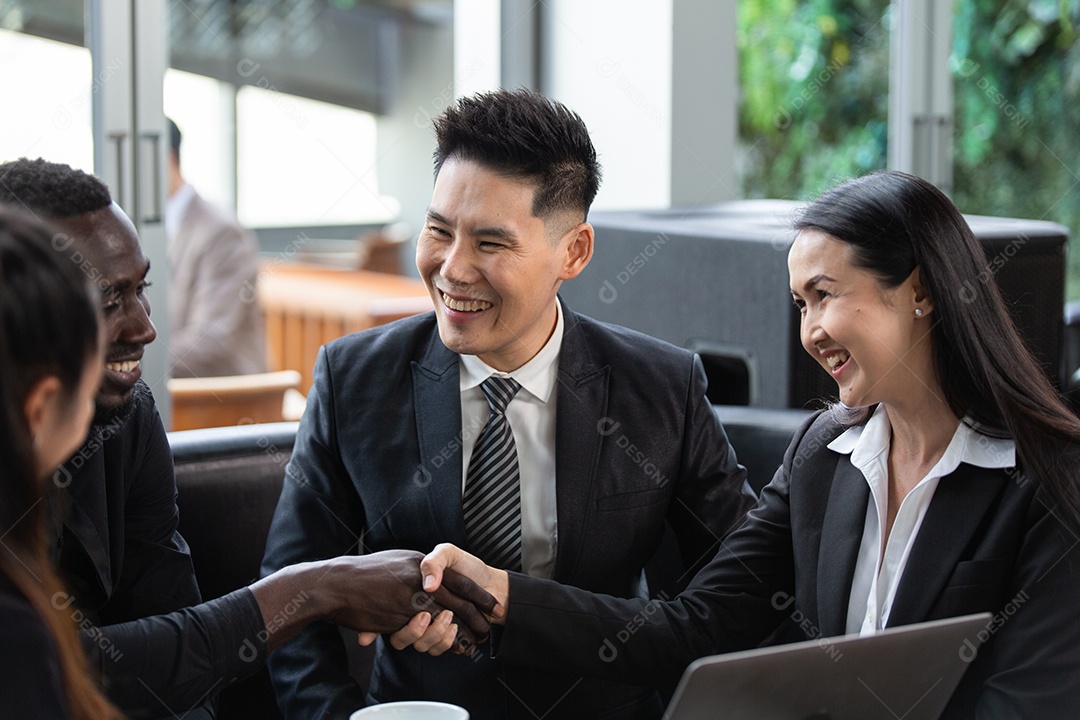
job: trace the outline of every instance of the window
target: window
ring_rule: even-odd
[[[0,97],[4,98],[3,131],[0,135],[0,161],[13,160],[23,156],[65,163],[87,171],[93,171],[93,143],[91,127],[91,99],[98,82],[107,82],[114,69],[106,66],[92,82],[91,58],[88,49],[0,29],[0,66],[6,70],[0,74]]]
[[[739,0],[737,36],[742,97],[739,116],[742,193],[749,198],[809,199],[843,178],[863,174],[886,166],[889,65],[888,0]]]
[[[376,120],[372,114],[302,98],[268,89],[245,86],[237,92],[237,154],[238,214],[242,223],[250,227],[380,223],[396,219],[400,208],[396,199],[381,195],[378,189],[377,162],[393,160],[376,157]]]
[[[231,119],[232,88],[224,83],[199,75],[168,69],[165,74],[164,93],[165,114],[175,122],[182,132],[181,155],[181,172],[204,199],[223,207],[234,206],[232,182]]]
[[[1068,300],[1080,299],[1080,168],[1080,12],[1080,1],[1050,2],[1031,0],[956,0],[954,13],[952,66],[955,103],[954,146],[954,200],[965,213],[1032,218],[1058,222],[1070,228],[1072,250],[1069,256],[1066,291]]]

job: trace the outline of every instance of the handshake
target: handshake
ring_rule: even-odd
[[[397,650],[413,645],[417,650],[437,656],[448,650],[469,655],[489,636],[490,624],[504,621],[508,603],[508,577],[505,571],[490,568],[480,560],[454,546],[445,543],[426,556],[416,551],[393,550],[357,556],[345,556],[286,567],[250,586],[265,620],[268,649],[279,647],[313,621],[327,621],[358,631],[360,644],[369,645],[381,633],[391,633],[390,642]]]

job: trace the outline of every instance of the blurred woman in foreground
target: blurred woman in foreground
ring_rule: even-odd
[[[0,209],[0,471],[3,485],[0,496],[0,717],[93,720],[120,717],[89,677],[71,618],[51,601],[62,590],[48,559],[44,537],[48,486],[53,482],[52,473],[84,441],[91,418],[101,367],[98,312],[88,281],[75,264],[52,248],[47,230],[22,216]]]
[[[1080,540],[1080,421],[1070,413],[1017,332],[986,267],[983,251],[955,206],[931,184],[904,173],[881,172],[842,184],[812,203],[796,223],[798,234],[789,253],[790,291],[801,313],[801,343],[837,383],[841,403],[810,418],[795,434],[782,465],[746,521],[677,599],[647,607],[644,600],[619,600],[492,568],[452,546],[441,546],[423,563],[429,591],[447,566],[471,576],[499,598],[504,629],[497,651],[501,661],[543,667],[574,667],[586,674],[672,688],[688,663],[700,656],[755,647],[786,619],[799,618],[786,641],[878,631],[884,628],[984,611],[995,615],[981,634],[987,638],[968,668],[942,717],[1073,717],[1080,704]],[[430,633],[415,645],[439,653],[448,640]],[[404,631],[394,637],[398,645],[415,639]]]

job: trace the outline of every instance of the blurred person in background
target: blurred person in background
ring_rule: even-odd
[[[264,323],[257,298],[258,245],[254,235],[240,226],[235,217],[203,199],[181,174],[181,131],[171,119],[167,119],[170,133],[170,147],[168,155],[168,196],[165,215],[169,267],[168,306],[170,329],[169,361],[171,377],[202,377],[251,374],[265,372],[267,368]]]

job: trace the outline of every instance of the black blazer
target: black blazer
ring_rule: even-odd
[[[52,600],[58,611],[68,614],[78,627],[90,665],[100,676],[109,698],[129,716],[172,718],[179,714],[190,720],[213,718],[216,702],[211,695],[260,668],[266,653],[262,613],[247,588],[201,605],[188,547],[178,531],[177,493],[170,447],[150,390],[141,380],[135,387],[132,403],[123,415],[106,424],[94,424],[86,444],[54,475],[55,485],[64,490],[54,499],[64,519],[58,540],[59,568],[68,589]]]
[[[44,620],[4,573],[0,570],[0,717],[24,720],[65,720],[71,717],[69,710],[56,646]]]
[[[673,687],[687,664],[699,656],[754,647],[782,622],[799,632],[792,640],[844,634],[847,607],[869,494],[867,483],[847,457],[825,448],[843,429],[825,415],[816,415],[796,433],[780,469],[744,525],[727,539],[725,546],[675,602],[651,604],[600,596],[511,573],[509,618],[497,654],[508,662],[545,667],[572,667],[586,675]],[[962,464],[954,474],[941,479],[912,549],[889,618],[890,627],[984,611],[995,614],[983,632],[988,639],[969,666],[943,717],[954,718],[1072,718],[1080,708],[1080,555],[1077,537],[1051,513],[1031,481],[1015,469],[988,470]]]
[[[173,611],[201,601],[188,546],[178,532],[177,495],[170,448],[150,389],[141,380],[133,390],[132,402],[124,414],[107,423],[92,425],[86,443],[55,474],[56,484],[64,490],[58,500],[62,504],[63,531],[58,540],[58,568],[77,605],[96,625],[109,625]]]
[[[564,307],[564,331],[557,385],[556,464],[558,543],[555,576],[561,582],[622,597],[638,594],[643,566],[656,550],[667,521],[674,527],[686,567],[701,566],[715,551],[719,539],[741,520],[752,500],[744,475],[705,396],[705,379],[700,361],[689,352],[633,332],[576,315]],[[309,398],[270,533],[263,568],[265,574],[291,563],[347,553],[402,548],[430,551],[439,541],[468,546],[461,509],[462,467],[459,357],[441,344],[433,312],[334,341],[320,351]],[[399,653],[380,640],[367,703],[419,697],[454,702],[471,710],[473,720],[516,718],[657,717],[660,707],[653,692],[612,682],[583,681],[577,673],[527,671],[488,657],[429,657],[410,649]],[[336,627],[314,626],[271,655],[269,663],[281,706],[288,718],[344,717],[365,703],[365,696],[347,674],[345,654]]]
[[[68,593],[55,601],[74,617],[91,665],[101,674],[107,694],[125,713],[147,717],[170,717],[177,712],[187,712],[190,720],[213,717],[215,702],[207,700],[207,691],[216,685],[210,661],[193,650],[200,646],[198,629],[184,629],[186,623],[142,621],[197,605],[201,599],[188,547],[178,530],[177,494],[170,447],[151,390],[141,380],[133,387],[131,403],[121,415],[91,427],[87,441],[54,475],[54,483],[62,490],[53,499],[63,520],[54,554]],[[190,691],[185,687],[192,675],[200,680]]]

